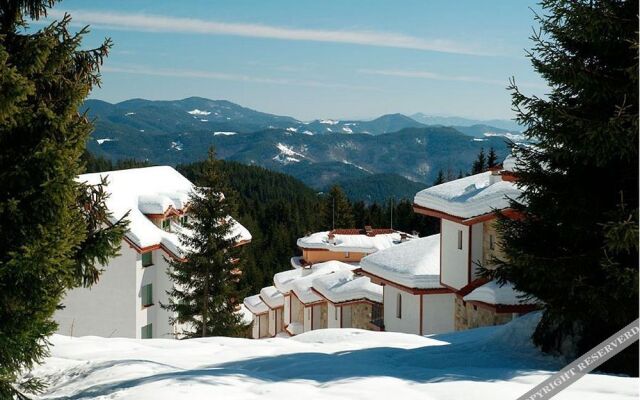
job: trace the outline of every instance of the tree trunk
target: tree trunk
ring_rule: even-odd
[[[203,300],[202,321],[202,337],[206,337],[207,314],[208,312],[208,294],[209,296],[208,289],[209,278],[208,274],[205,274],[204,281],[204,296]]]

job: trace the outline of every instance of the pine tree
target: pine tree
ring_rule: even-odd
[[[202,165],[202,171],[197,187],[189,198],[189,220],[178,234],[185,251],[183,255],[184,260],[170,260],[170,278],[174,283],[173,289],[169,291],[170,302],[161,306],[175,313],[170,322],[181,330],[181,335],[188,337],[226,336],[240,336],[246,329],[235,309],[244,295],[240,289],[238,271],[242,271],[241,247],[237,246],[239,237],[234,233],[230,216],[236,214],[235,195],[227,184],[220,167],[220,161],[216,160],[213,148],[207,160]]]
[[[336,185],[334,185],[324,199],[323,210],[323,226],[327,229],[350,228],[354,228],[354,217],[352,207],[346,196],[340,187]]]
[[[73,35],[68,30],[70,19],[68,15],[38,31],[25,30],[27,18],[40,19],[55,2],[50,0],[0,2],[0,185],[0,342],[0,398],[24,398],[23,392],[33,392],[43,388],[43,383],[35,379],[18,382],[19,376],[48,354],[48,338],[57,328],[52,316],[66,291],[80,285],[88,286],[96,282],[100,273],[99,266],[117,253],[125,226],[123,220],[104,229],[110,216],[104,204],[106,194],[102,187],[78,184],[75,179],[82,170],[81,156],[93,125],[77,111],[93,86],[99,84],[99,67],[110,46],[109,40],[95,50],[79,50],[86,28]]]
[[[473,162],[472,167],[471,173],[472,175],[480,173],[485,171],[487,166],[487,161],[485,153],[483,148],[482,147],[475,161]]]
[[[499,226],[506,255],[495,272],[500,281],[512,281],[516,288],[537,297],[544,306],[544,313],[532,339],[546,351],[565,354],[570,360],[583,353],[638,317],[638,1],[575,1],[544,0],[541,4],[544,12],[537,19],[541,29],[533,35],[534,47],[529,55],[535,68],[549,83],[551,93],[543,98],[523,95],[512,81],[513,104],[518,113],[518,121],[526,128],[524,134],[537,145],[514,147],[523,197],[511,205],[522,213],[522,218],[513,220],[501,218]],[[638,375],[638,349],[637,344],[605,363],[604,369]]]
[[[433,186],[439,185],[446,182],[445,176],[443,171],[441,170],[439,170],[438,174],[434,182],[433,181]]]
[[[491,146],[487,157],[487,168],[491,168],[495,167],[498,163],[497,156],[494,148],[492,147]]]

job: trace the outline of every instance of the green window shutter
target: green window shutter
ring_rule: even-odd
[[[142,253],[142,266],[145,267],[149,266],[153,264],[152,259],[152,252],[150,251],[148,252]]]
[[[152,284],[149,284],[142,287],[142,305],[145,306],[149,306],[153,304],[152,288]]]
[[[150,324],[143,326],[141,329],[141,338],[144,339],[148,339],[152,338],[152,324]]]

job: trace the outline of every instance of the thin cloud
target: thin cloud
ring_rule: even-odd
[[[497,85],[505,87],[509,84],[508,79],[501,80],[489,79],[473,76],[460,76],[440,74],[428,71],[404,70],[398,70],[394,69],[390,70],[370,69],[358,69],[359,73],[374,75],[390,76],[406,78],[411,78],[431,80],[467,82],[479,83],[493,85]],[[523,82],[525,83],[518,82],[518,85],[524,87],[539,88],[543,88],[546,86],[540,84]]]
[[[140,66],[130,67],[106,66],[101,68],[101,72],[112,73],[135,74],[140,75],[200,79],[245,82],[278,85],[285,85],[324,88],[349,89],[352,90],[378,90],[371,87],[317,81],[313,80],[303,80],[279,78],[266,78],[247,75],[210,71],[178,69],[159,69]]]
[[[430,39],[390,32],[339,30],[328,30],[300,29],[258,24],[220,22],[189,18],[182,18],[142,14],[125,14],[109,12],[96,12],[79,10],[69,11],[75,23],[108,26],[113,28],[135,31],[186,33],[213,35],[225,35],[284,40],[338,43],[382,47],[400,48],[448,53],[472,55],[495,55],[487,51],[454,41],[445,39]],[[61,18],[63,13],[56,10],[50,10],[50,17]]]

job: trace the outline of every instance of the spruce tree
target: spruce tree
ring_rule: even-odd
[[[352,207],[348,199],[342,189],[338,186],[334,185],[325,197],[323,204],[323,224],[326,229],[350,228],[354,228],[354,217]]]
[[[498,163],[497,156],[494,148],[492,147],[491,147],[487,156],[487,160],[486,165],[487,163],[487,168],[491,168],[495,167]]]
[[[544,0],[541,4],[543,11],[537,19],[541,29],[531,37],[535,45],[529,55],[536,71],[546,79],[551,91],[546,97],[526,96],[512,83],[513,104],[525,134],[536,145],[514,147],[522,198],[513,200],[512,206],[521,212],[522,218],[512,220],[501,217],[499,227],[503,239],[502,246],[506,255],[495,272],[499,280],[514,282],[515,288],[538,298],[543,303],[544,313],[532,339],[546,351],[563,354],[572,359],[586,351],[638,317],[638,1]],[[602,365],[604,369],[638,375],[638,343]]]
[[[433,186],[439,185],[446,182],[445,176],[443,171],[441,170],[440,169],[436,178],[433,183]]]
[[[239,237],[234,231],[230,216],[236,215],[235,196],[222,173],[219,160],[216,160],[214,150],[210,150],[208,159],[203,163],[200,177],[189,201],[189,218],[184,229],[177,233],[184,249],[183,260],[170,260],[170,278],[175,286],[169,292],[170,302],[161,306],[175,313],[170,322],[181,330],[180,334],[185,337],[230,336],[241,336],[246,328],[242,323],[240,316],[236,309],[244,295],[240,289],[238,271],[242,271],[241,247],[237,245]]]
[[[48,338],[57,328],[52,316],[66,291],[80,285],[89,286],[97,281],[100,271],[99,266],[117,253],[124,230],[123,222],[104,228],[110,216],[104,204],[106,193],[102,188],[79,184],[74,180],[82,170],[81,157],[93,125],[77,110],[94,85],[99,84],[99,67],[110,46],[108,40],[95,50],[79,50],[86,28],[75,34],[69,32],[70,17],[66,16],[38,31],[25,30],[27,18],[40,19],[55,2],[50,0],[0,1],[0,186],[2,190],[0,196],[0,398],[24,398],[23,392],[36,391],[44,385],[35,379],[18,382],[19,376],[48,354]]]
[[[480,152],[479,152],[475,161],[473,162],[472,167],[471,173],[472,175],[480,173],[485,171],[487,166],[487,159],[483,148],[481,148]]]

